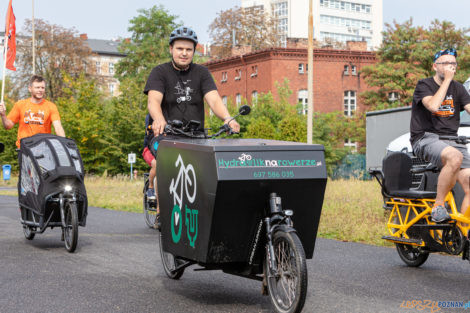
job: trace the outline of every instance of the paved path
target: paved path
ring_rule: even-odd
[[[19,214],[15,197],[0,196],[0,312],[178,312],[271,312],[272,308],[268,298],[261,295],[259,282],[233,276],[217,271],[195,272],[188,268],[179,282],[167,279],[161,266],[156,231],[146,228],[142,214],[112,211],[99,208],[89,208],[88,226],[80,229],[79,241],[76,253],[68,253],[60,240],[60,229],[48,230],[31,241],[25,240],[18,219]],[[421,268],[407,268],[402,262],[394,249],[330,240],[318,239],[313,261],[308,259],[309,283],[305,312],[431,312],[430,308],[421,311],[399,307],[404,300],[470,301],[470,263],[456,257],[432,255]],[[454,309],[440,311],[461,312]]]

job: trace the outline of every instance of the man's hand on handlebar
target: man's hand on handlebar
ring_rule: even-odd
[[[240,131],[240,126],[236,120],[235,119],[231,119],[229,120],[224,124],[228,124],[228,125],[232,131],[232,132],[237,133],[241,132]]]
[[[154,133],[155,136],[157,136],[163,133],[167,124],[166,120],[162,117],[153,121],[152,125],[152,129]]]

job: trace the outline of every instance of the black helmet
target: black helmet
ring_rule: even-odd
[[[197,45],[198,41],[196,33],[191,29],[192,28],[182,26],[175,29],[171,32],[169,39],[169,44],[171,45],[175,40],[180,39],[189,40],[193,42],[195,46]]]

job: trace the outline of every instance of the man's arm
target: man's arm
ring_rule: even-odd
[[[451,83],[455,73],[455,69],[448,66],[444,70],[444,79],[439,88],[437,92],[432,96],[427,96],[422,99],[422,103],[427,109],[433,113],[437,112],[439,108],[444,100],[448,89],[450,84]]]
[[[11,129],[14,125],[14,123],[6,117],[6,107],[4,103],[2,101],[0,104],[0,116],[2,120],[3,127],[7,130]]]
[[[163,93],[155,90],[149,90],[148,95],[148,110],[153,120],[152,129],[154,134],[157,135],[162,134],[167,123],[164,117],[162,112],[161,105],[163,98]]]
[[[235,119],[231,120],[232,118],[229,113],[227,109],[223,103],[221,98],[217,90],[213,90],[206,93],[204,97],[205,101],[207,102],[211,109],[218,118],[222,120],[226,123],[228,122],[231,129],[236,132],[240,132],[240,126]]]
[[[65,137],[65,132],[63,128],[60,120],[54,120],[56,121],[52,121],[52,123],[54,127],[56,135],[63,137]]]

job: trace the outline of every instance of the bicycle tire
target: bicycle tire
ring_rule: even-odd
[[[25,225],[23,225],[23,231],[24,235],[27,240],[33,240],[35,236],[35,234],[32,230],[34,229],[32,227]]]
[[[425,263],[429,256],[429,253],[420,251],[419,249],[411,245],[400,244],[396,243],[396,248],[399,255],[402,260],[407,266],[412,267],[418,267]]]
[[[144,217],[146,224],[149,228],[154,228],[157,214],[156,211],[157,200],[155,198],[155,208],[150,207],[147,197],[146,191],[147,193],[149,183],[147,179],[144,186],[143,207],[144,213]]]
[[[178,260],[170,253],[163,251],[162,244],[162,235],[160,231],[159,234],[159,246],[161,259],[165,273],[169,278],[176,280],[180,279],[184,272],[185,268],[175,269],[178,265]]]
[[[307,290],[308,280],[306,261],[304,249],[298,236],[293,232],[286,232],[278,229],[273,235],[273,243],[274,251],[277,263],[277,278],[270,266],[268,257],[265,258],[265,274],[269,273],[266,279],[270,300],[277,312],[288,313],[300,312],[305,304]]]
[[[78,241],[78,217],[77,206],[75,202],[66,201],[65,206],[65,217],[66,227],[63,229],[64,233],[64,239],[65,247],[69,253],[73,253],[76,249]]]

